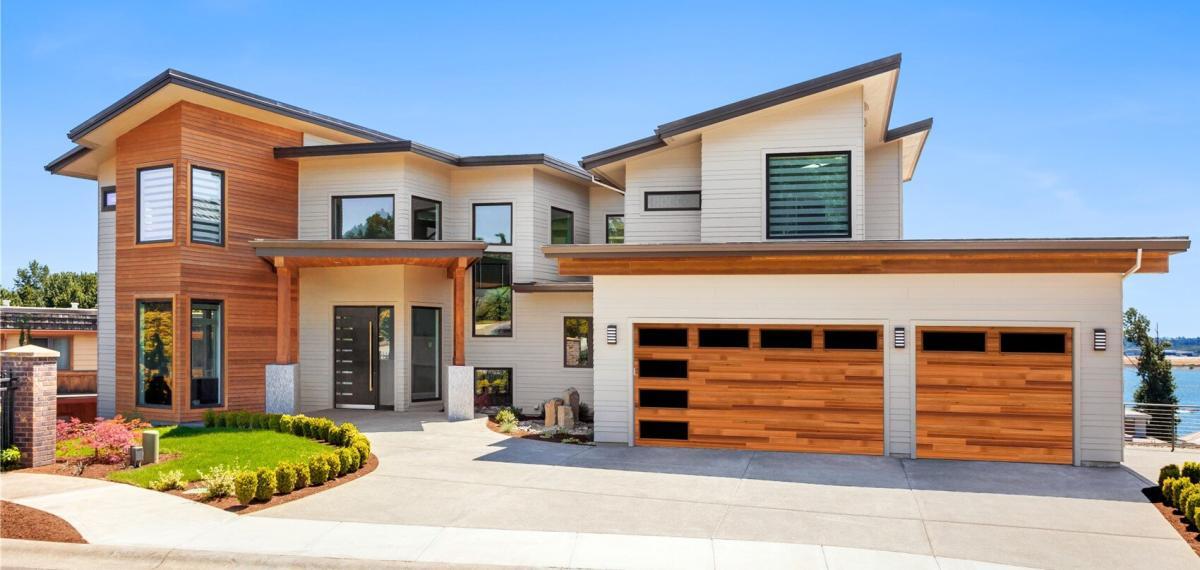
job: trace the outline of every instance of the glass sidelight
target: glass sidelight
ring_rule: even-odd
[[[441,309],[432,307],[412,307],[411,330],[411,375],[412,401],[440,400],[441,340]]]

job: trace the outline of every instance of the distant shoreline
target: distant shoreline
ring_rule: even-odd
[[[1193,367],[1200,366],[1200,357],[1188,357],[1168,356],[1167,359],[1171,362],[1174,367]],[[1125,366],[1136,367],[1137,365],[1137,358],[1132,356],[1124,355],[1123,360]]]

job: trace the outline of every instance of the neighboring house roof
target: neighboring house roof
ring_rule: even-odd
[[[96,331],[98,310],[94,309],[23,307],[4,306],[0,308],[0,329],[9,330],[18,330],[25,328],[35,331]]]
[[[574,165],[545,154],[524,154],[461,156],[406,140],[389,142],[314,145],[291,147],[275,147],[274,154],[275,158],[296,159],[306,158],[403,152],[409,152],[447,164],[462,167],[471,167],[525,165],[544,166],[576,178],[585,183],[593,183],[593,178],[591,174]]]

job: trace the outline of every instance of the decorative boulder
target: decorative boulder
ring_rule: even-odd
[[[571,407],[565,404],[557,407],[557,425],[559,429],[568,430],[575,428],[575,414]]]
[[[570,407],[575,418],[579,418],[580,398],[578,391],[572,387],[564,390],[562,397],[562,402]]]
[[[550,428],[556,425],[558,418],[558,409],[564,406],[563,400],[557,399],[550,399],[544,404],[545,416],[545,427]]]

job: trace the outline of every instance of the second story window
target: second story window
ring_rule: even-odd
[[[101,190],[100,211],[115,211],[116,207],[116,186],[103,186]]]
[[[173,212],[174,174],[172,165],[137,169],[137,243],[170,242],[173,238]]]
[[[830,238],[850,237],[850,152],[832,152],[831,153],[777,154],[767,156],[766,237],[770,239]]]
[[[224,195],[224,172],[198,167],[192,167],[191,176],[191,238],[193,242],[217,245],[223,245],[224,241],[223,225],[224,219],[223,205]]]
[[[606,239],[605,243],[614,244],[624,244],[624,219],[623,215],[606,215]]]
[[[512,203],[495,203],[473,205],[473,239],[496,245],[512,245]]]
[[[424,198],[412,196],[412,215],[411,224],[412,228],[411,239],[416,240],[441,240],[441,202]]]
[[[394,220],[394,197],[390,195],[379,195],[377,196],[342,196],[333,198],[333,239],[395,239]]]
[[[573,213],[569,211],[551,207],[550,244],[574,244],[574,226]]]
[[[512,285],[512,253],[485,252],[474,268],[473,294],[474,300],[474,325],[473,336],[489,336],[512,337],[513,300]]]

